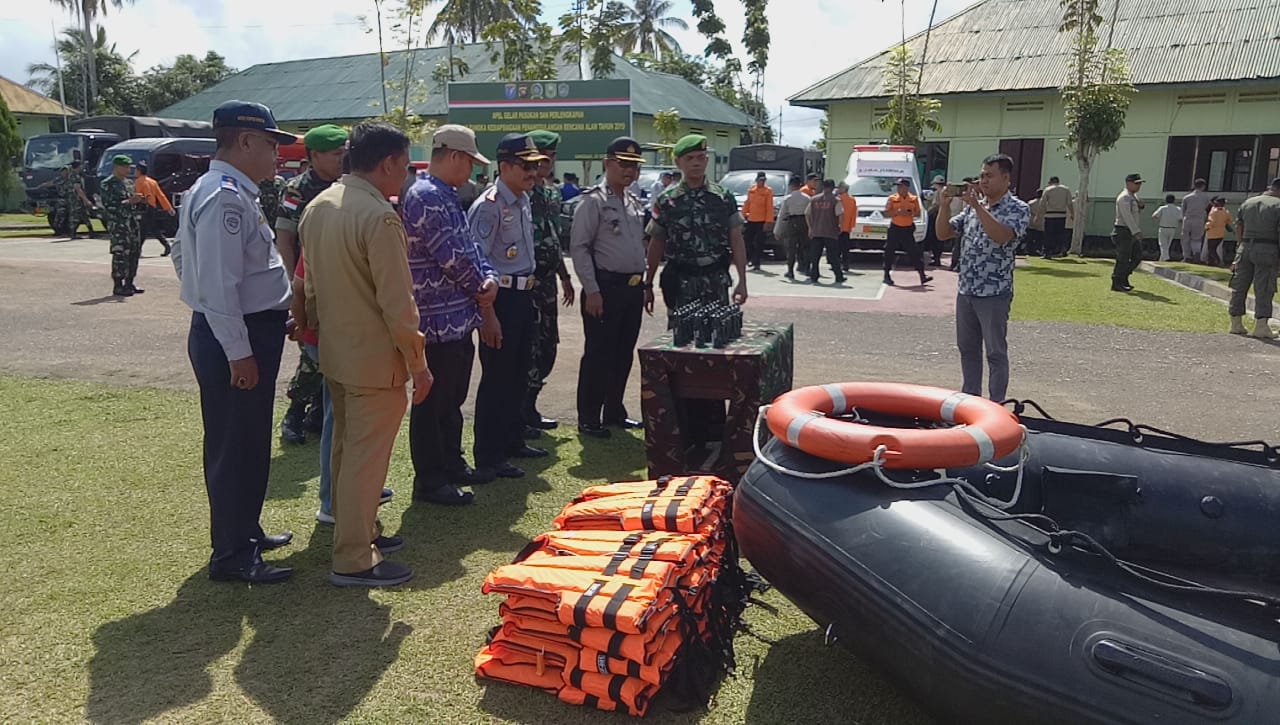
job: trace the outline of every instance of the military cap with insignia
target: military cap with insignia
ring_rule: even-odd
[[[305,134],[303,141],[306,149],[318,152],[328,152],[342,147],[348,142],[349,134],[347,130],[334,124],[325,124],[311,129]]]
[[[559,134],[548,130],[539,129],[528,132],[528,135],[534,142],[538,150],[544,152],[550,151],[555,152],[561,139]]]
[[[113,166],[118,166],[122,165],[127,166],[133,163],[132,159],[128,155],[118,154],[112,157]]]
[[[545,160],[548,158],[539,151],[534,141],[528,134],[512,133],[503,137],[500,141],[497,148],[497,158],[499,162],[506,161],[529,161],[533,162]]]
[[[619,161],[629,162],[644,163],[644,158],[640,152],[640,145],[635,139],[628,137],[619,137],[610,143],[606,150],[606,155]]]
[[[705,151],[707,148],[707,138],[699,134],[690,134],[681,138],[675,145],[673,150],[675,157],[679,158],[688,153],[695,151]]]
[[[286,145],[296,143],[297,139],[295,135],[279,129],[269,108],[262,104],[235,100],[231,100],[221,104],[213,110],[213,128],[242,128],[262,131],[275,137],[279,144]]]

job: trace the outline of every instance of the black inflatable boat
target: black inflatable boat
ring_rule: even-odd
[[[828,636],[876,666],[947,723],[1280,723],[1280,471],[1274,447],[1203,443],[1130,424],[1091,426],[1023,416],[1028,432],[1021,474],[982,467],[946,471],[973,487],[943,485],[907,490],[887,486],[872,470],[820,481],[779,471],[820,472],[843,468],[770,439],[762,451],[774,468],[757,459],[735,490],[734,526],[741,551],[764,577],[816,621]],[[896,481],[925,480],[939,471],[890,471]],[[1017,487],[1016,501],[1004,510],[984,501],[1010,501]],[[906,427],[929,424],[899,418],[891,423]]]

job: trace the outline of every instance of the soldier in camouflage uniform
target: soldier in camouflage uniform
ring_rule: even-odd
[[[728,302],[732,279],[729,273],[730,263],[736,268],[738,283],[732,298],[736,304],[743,304],[747,297],[743,220],[733,195],[705,178],[708,157],[705,136],[691,134],[682,138],[674,147],[677,166],[682,170],[683,178],[680,183],[671,185],[653,204],[652,219],[646,231],[650,238],[648,253],[648,279],[653,280],[659,264],[666,259],[659,282],[669,313],[683,304],[699,300]]]
[[[276,211],[276,245],[291,279],[302,250],[302,241],[298,236],[298,223],[308,203],[341,176],[342,160],[345,155],[348,132],[340,126],[326,124],[310,130],[303,138],[311,167],[285,183],[281,199]],[[291,443],[306,443],[305,431],[320,432],[323,419],[322,393],[324,381],[317,364],[300,344],[301,353],[298,367],[289,384],[287,394],[291,402],[282,424],[282,440]]]
[[[747,298],[745,247],[743,233],[744,221],[733,195],[705,178],[708,159],[706,136],[692,134],[679,139],[673,150],[683,180],[672,185],[652,204],[652,218],[646,230],[649,236],[647,282],[652,283],[660,261],[666,260],[659,282],[671,325],[671,313],[681,305],[698,300],[728,302],[732,280],[729,273],[730,262],[736,270],[738,282],[732,296],[734,304],[744,304]],[[682,400],[677,410],[683,431],[688,431],[692,445],[704,445],[722,439],[726,411],[720,400]]]
[[[259,201],[264,216],[270,228],[275,229],[277,221],[280,201],[286,181],[280,176],[276,175],[263,181],[259,185]]]
[[[85,193],[80,161],[73,161],[70,167],[70,171],[61,188],[69,235],[72,240],[78,238],[77,231],[81,225],[87,227],[89,236],[93,235],[93,229],[90,219],[89,211],[93,205]]]
[[[560,138],[558,134],[543,129],[528,132],[539,151],[549,158],[539,166],[536,184],[530,193],[533,228],[536,284],[532,291],[537,331],[533,340],[531,363],[528,375],[528,388],[523,409],[527,438],[537,438],[540,430],[554,429],[559,423],[543,416],[537,409],[537,399],[554,365],[559,341],[557,279],[561,282],[563,304],[571,307],[575,298],[575,291],[562,255],[559,235],[560,191],[548,180],[554,169],[556,151]]]
[[[102,183],[102,196],[105,220],[110,237],[110,248],[112,259],[113,294],[117,296],[131,296],[145,291],[133,285],[140,257],[142,242],[138,205],[144,202],[141,196],[135,193],[133,182],[127,176],[132,160],[127,155],[117,155],[112,158],[113,170],[112,176]]]

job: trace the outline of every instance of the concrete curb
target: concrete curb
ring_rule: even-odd
[[[1225,303],[1229,302],[1232,292],[1226,284],[1192,273],[1164,266],[1153,262],[1143,261],[1140,265],[1141,269],[1152,274],[1166,279],[1176,284],[1196,291]],[[1251,313],[1254,308],[1254,297],[1251,293],[1246,300],[1246,310]]]

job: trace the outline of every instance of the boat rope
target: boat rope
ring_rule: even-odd
[[[764,405],[759,408],[753,431],[753,448],[756,459],[777,473],[804,479],[817,480],[837,478],[870,470],[885,484],[893,488],[907,490],[946,485],[964,489],[968,494],[1000,510],[1012,508],[1019,500],[1022,488],[1024,467],[1030,455],[1026,430],[1024,425],[1022,442],[1019,446],[1017,463],[1011,466],[1000,466],[992,462],[987,462],[982,465],[992,471],[1017,474],[1014,490],[1010,499],[1005,501],[989,497],[977,490],[967,479],[947,476],[941,469],[939,477],[916,481],[897,481],[887,474],[884,465],[884,455],[889,449],[883,444],[875,449],[872,460],[852,466],[832,471],[818,472],[808,472],[791,469],[767,457],[762,449],[760,431],[770,405]]]
[[[1117,569],[1139,580],[1156,587],[1193,594],[1218,596],[1254,602],[1271,607],[1280,607],[1280,598],[1245,590],[1236,590],[1213,587],[1121,559],[1087,533],[1075,530],[1063,530],[1055,520],[1048,516],[1034,513],[1012,514],[1002,511],[985,510],[973,504],[988,503],[981,497],[972,497],[969,491],[957,489],[958,500],[972,508],[972,513],[992,521],[1017,521],[1046,536],[1045,550],[1051,555],[1060,555],[1064,548],[1071,546],[1100,557]]]

